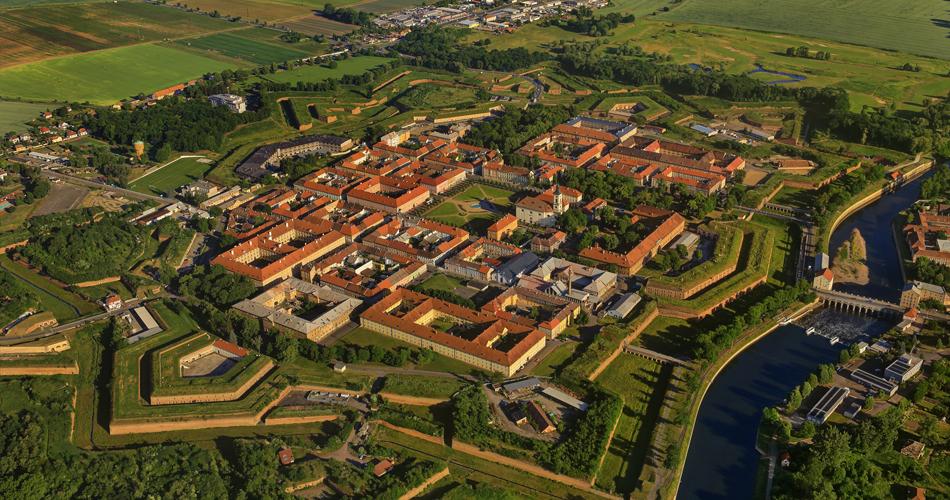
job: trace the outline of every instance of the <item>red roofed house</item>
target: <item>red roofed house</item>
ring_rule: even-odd
[[[557,249],[567,240],[567,233],[557,230],[552,229],[545,233],[534,237],[531,242],[531,250],[535,252],[546,253],[550,253]]]
[[[517,230],[518,226],[518,218],[512,214],[506,214],[486,229],[487,237],[495,240],[500,241]]]
[[[294,463],[294,458],[293,453],[291,449],[286,447],[282,448],[278,451],[278,456],[279,460],[282,465],[289,465]]]
[[[820,272],[815,275],[813,282],[813,287],[819,290],[831,290],[833,286],[834,280],[834,274],[830,268],[826,268]]]
[[[331,199],[336,200],[343,199],[348,192],[353,188],[370,178],[367,174],[340,169],[332,168],[324,168],[302,178],[297,181],[294,185],[299,189],[321,196],[325,196]]]

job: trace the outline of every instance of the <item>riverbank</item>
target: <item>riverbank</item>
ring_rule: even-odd
[[[734,358],[766,336],[782,326],[777,322],[764,323],[747,331],[741,339],[727,351],[726,356],[721,357],[718,361],[706,368],[702,377],[698,397],[694,398],[689,407],[689,422],[683,430],[683,441],[685,453],[682,454],[674,471],[674,475],[661,498],[675,498],[679,490],[687,460],[695,426],[697,422],[700,409],[709,389],[720,373]],[[791,320],[796,320],[820,306],[820,302],[816,300],[806,304],[799,303],[796,310],[795,306],[785,309],[792,312],[785,314],[780,314],[779,317],[786,316]]]

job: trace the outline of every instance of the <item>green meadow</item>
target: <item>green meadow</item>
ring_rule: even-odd
[[[236,65],[164,45],[145,44],[61,57],[0,70],[0,92],[5,97],[18,97],[26,99],[83,102],[105,105],[142,93],[148,93],[198,77],[208,72],[215,72],[234,67]]]

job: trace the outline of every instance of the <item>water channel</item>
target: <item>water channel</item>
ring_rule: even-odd
[[[759,453],[755,449],[755,436],[762,409],[782,402],[789,392],[821,364],[835,361],[845,342],[832,346],[827,339],[816,335],[806,336],[804,327],[792,324],[777,329],[742,352],[723,369],[709,389],[702,403],[688,452],[686,464],[678,495],[680,499],[745,499],[753,497]],[[834,286],[843,291],[896,301],[903,283],[898,254],[890,223],[899,212],[911,206],[918,199],[924,175],[844,220],[832,235],[830,248],[835,249],[858,227],[867,242],[870,284]],[[877,336],[891,327],[892,323],[821,309],[797,323],[807,325],[817,325],[835,330],[843,340]]]

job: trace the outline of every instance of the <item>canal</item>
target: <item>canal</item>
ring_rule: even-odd
[[[833,346],[823,337],[805,335],[803,327],[789,324],[777,329],[742,352],[723,369],[707,392],[701,406],[690,444],[678,499],[745,499],[753,497],[759,455],[755,448],[756,431],[763,408],[780,404],[788,394],[822,363],[837,361],[842,344]],[[838,248],[855,227],[860,230],[867,242],[870,283],[862,286],[850,285],[834,288],[846,291],[897,301],[902,283],[899,257],[891,228],[891,221],[901,211],[911,206],[919,196],[922,179],[918,179],[851,216],[841,223],[831,237],[831,249]],[[881,334],[892,325],[886,322],[856,318],[826,310],[810,319],[872,336]]]

